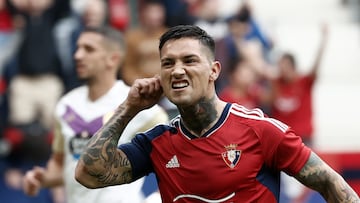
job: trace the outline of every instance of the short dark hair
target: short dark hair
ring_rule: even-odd
[[[164,45],[167,41],[172,40],[183,38],[192,38],[197,40],[203,45],[208,48],[212,56],[212,58],[215,58],[215,42],[213,38],[205,31],[197,26],[193,25],[180,25],[172,27],[160,37],[159,50],[161,50]]]
[[[283,59],[285,59],[289,60],[293,67],[295,68],[296,66],[296,60],[294,55],[288,52],[285,52],[282,56]]]
[[[125,49],[125,44],[123,34],[119,31],[109,26],[105,25],[103,26],[89,27],[85,27],[82,33],[87,32],[92,32],[97,33],[103,36],[108,40],[109,44],[118,46],[118,48],[122,50]]]
[[[232,16],[227,19],[228,24],[229,23],[234,22],[246,23],[250,23],[251,17],[251,13],[248,7],[247,6],[243,6],[239,11],[239,12]]]

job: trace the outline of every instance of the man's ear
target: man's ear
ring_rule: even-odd
[[[121,53],[117,52],[112,52],[108,58],[107,57],[107,62],[109,66],[109,67],[113,67],[118,68],[119,64],[121,64],[122,57]]]
[[[219,61],[214,61],[212,65],[210,77],[211,80],[215,81],[219,76],[221,69],[221,63],[220,65]]]

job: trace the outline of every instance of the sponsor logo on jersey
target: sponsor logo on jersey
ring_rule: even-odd
[[[83,151],[90,138],[92,137],[92,134],[90,134],[86,131],[84,131],[80,133],[75,135],[70,141],[69,144],[70,151],[73,156],[74,159],[79,159],[81,154]]]
[[[224,161],[230,168],[234,168],[238,163],[240,159],[241,155],[241,150],[236,149],[237,147],[237,145],[235,144],[231,144],[223,147],[227,150],[226,151],[222,153],[222,157]]]

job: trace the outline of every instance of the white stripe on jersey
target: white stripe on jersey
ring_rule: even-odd
[[[240,110],[241,111],[246,113],[247,114],[252,115],[254,114],[259,116],[260,117],[265,117],[263,112],[259,108],[249,109],[243,106],[238,104],[234,104],[233,106],[239,108]]]
[[[280,121],[273,118],[265,117],[264,113],[259,109],[258,108],[254,109],[247,109],[246,107],[236,104],[232,104],[232,106],[230,110],[230,112],[238,116],[251,119],[258,120],[266,121],[270,123],[276,127],[283,132],[285,132],[287,131],[289,127],[285,124]]]

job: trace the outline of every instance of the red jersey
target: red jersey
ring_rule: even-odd
[[[127,156],[132,166],[132,174],[135,179],[152,172],[156,174],[161,195],[163,202],[189,203],[204,202],[222,202],[233,203],[262,202],[271,203],[278,202],[279,196],[279,170],[284,171],[291,175],[298,173],[309,158],[310,150],[301,141],[300,137],[296,136],[286,125],[274,119],[265,117],[260,109],[249,110],[242,106],[235,104],[227,104],[218,122],[202,137],[198,138],[193,135],[183,126],[180,117],[174,118],[169,126],[165,125],[160,125],[144,133],[138,135],[129,143],[119,147]]]
[[[3,32],[8,32],[12,31],[13,28],[11,15],[10,14],[8,10],[4,9],[0,10],[0,31]]]
[[[275,83],[276,89],[276,95],[275,100],[273,106],[273,117],[289,125],[296,133],[304,138],[310,138],[313,132],[312,109],[312,95],[311,93],[315,78],[311,76],[304,76],[291,83],[284,83],[279,80]]]

